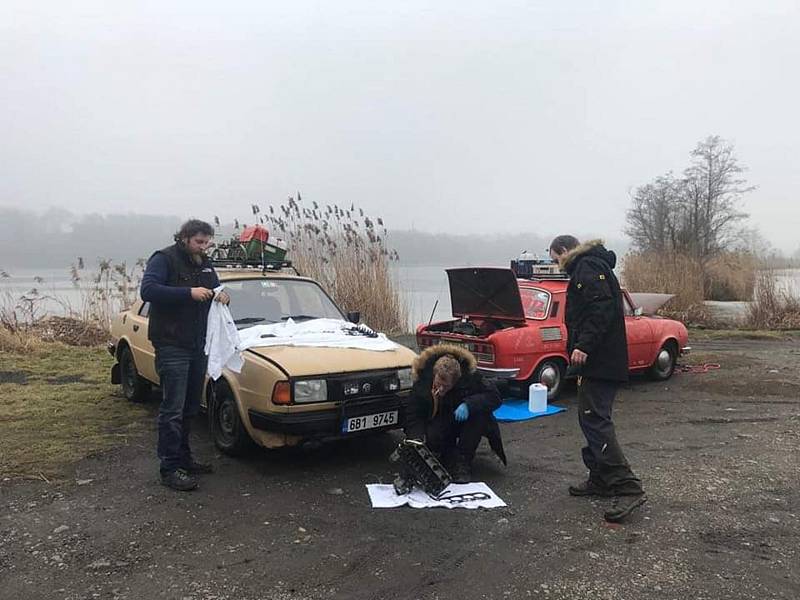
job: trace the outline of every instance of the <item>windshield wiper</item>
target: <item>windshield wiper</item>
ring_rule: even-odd
[[[235,319],[233,323],[238,325],[242,324],[251,324],[260,322],[268,320],[266,318],[258,317],[245,317],[243,318]]]
[[[296,320],[309,320],[321,318],[315,315],[309,315],[302,314],[298,315],[291,315],[282,317],[281,320],[285,321],[289,319]]]

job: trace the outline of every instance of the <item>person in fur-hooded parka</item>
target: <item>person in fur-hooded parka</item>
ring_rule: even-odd
[[[471,464],[482,436],[486,436],[492,448],[505,465],[506,460],[499,428],[492,412],[501,405],[501,398],[496,386],[477,371],[476,358],[467,350],[456,345],[440,344],[426,349],[416,359],[413,366],[414,383],[406,415],[406,437],[426,441],[429,448],[440,456],[453,477],[454,481],[467,483],[471,478]]]

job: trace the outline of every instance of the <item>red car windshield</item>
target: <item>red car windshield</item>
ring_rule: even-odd
[[[543,290],[530,288],[520,288],[520,294],[525,317],[532,319],[543,320],[547,318],[551,296],[549,292]]]

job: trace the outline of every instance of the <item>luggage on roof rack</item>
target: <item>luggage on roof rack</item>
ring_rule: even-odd
[[[241,234],[215,245],[209,253],[209,257],[216,266],[244,267],[261,268],[265,270],[277,270],[287,267],[291,267],[291,262],[286,260],[287,246],[283,240],[277,239],[270,244],[268,230],[260,225],[245,226]]]
[[[545,279],[561,280],[569,278],[567,274],[561,271],[558,264],[549,258],[541,258],[536,255],[524,251],[517,260],[510,260],[510,268],[515,274],[517,278],[526,279],[547,280]]]

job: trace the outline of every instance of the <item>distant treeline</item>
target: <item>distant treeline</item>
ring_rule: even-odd
[[[0,208],[0,268],[10,271],[14,268],[66,268],[81,257],[89,268],[100,258],[110,258],[116,262],[129,261],[148,256],[153,250],[167,246],[180,223],[180,218],[172,216],[126,215],[75,215],[63,209],[51,209],[42,213],[8,208]]]
[[[62,209],[52,209],[40,213],[32,211],[0,207],[0,269],[10,271],[16,268],[66,268],[81,256],[89,269],[100,258],[131,262],[149,256],[152,251],[169,244],[182,219],[177,216],[163,216],[132,214],[124,215],[77,215]],[[524,250],[544,256],[550,240],[550,235],[522,234],[461,235],[415,231],[389,231],[388,246],[397,250],[400,257],[399,264],[405,266],[428,265],[505,265]],[[627,246],[620,243],[608,243],[621,257],[627,250]],[[232,226],[225,226],[221,230],[231,232]]]

